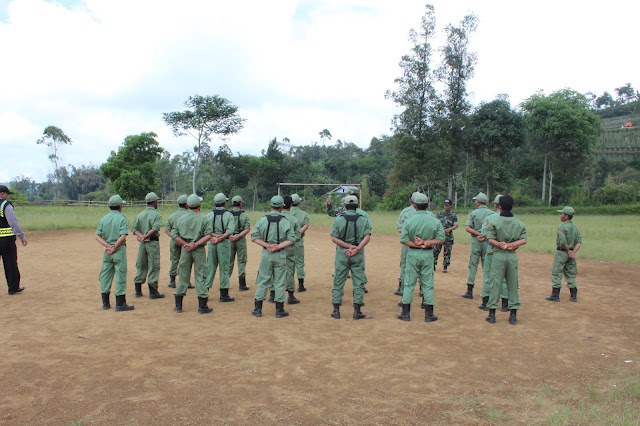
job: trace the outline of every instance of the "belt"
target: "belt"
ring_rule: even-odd
[[[432,250],[432,247],[427,248],[417,247],[409,247],[410,249],[419,250]]]
[[[150,239],[148,240],[153,241],[159,241],[159,237],[157,236],[153,236],[148,238]]]
[[[6,237],[15,236],[15,234],[12,229],[11,227],[7,228],[0,228],[0,237]]]
[[[561,247],[559,246],[555,249],[558,251],[567,251],[563,248],[565,247]],[[569,248],[569,250],[573,250],[573,248]]]

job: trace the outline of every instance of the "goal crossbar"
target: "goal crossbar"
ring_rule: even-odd
[[[281,196],[281,186],[330,186],[335,187],[348,186],[357,187],[359,191],[360,196],[358,197],[359,201],[359,207],[362,208],[362,191],[361,184],[351,184],[347,183],[337,184],[329,184],[307,183],[282,183],[278,182],[278,190],[277,194]]]

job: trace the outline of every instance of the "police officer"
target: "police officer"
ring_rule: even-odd
[[[337,217],[334,221],[331,233],[332,241],[337,247],[335,262],[335,270],[333,280],[332,297],[333,311],[331,316],[336,319],[340,319],[340,307],[344,294],[344,285],[349,271],[351,272],[353,293],[354,320],[366,318],[365,314],[361,312],[361,307],[364,303],[364,284],[366,279],[364,265],[364,247],[370,242],[371,228],[370,221],[363,216],[355,212],[358,207],[358,198],[354,195],[349,195],[344,199],[345,212]]]
[[[172,231],[178,219],[188,212],[187,201],[187,195],[182,195],[178,197],[177,202],[179,208],[172,214],[168,218],[165,230],[166,235],[171,238],[169,251],[170,257],[170,268],[169,272],[170,280],[168,287],[172,288],[176,287],[175,279],[178,272],[178,267],[181,251],[181,247],[175,243],[175,241],[171,237]],[[189,288],[194,288],[194,286],[190,284]]]
[[[284,303],[285,297],[284,288],[286,276],[286,255],[284,249],[294,244],[295,240],[294,226],[281,213],[284,202],[283,196],[273,196],[270,201],[271,213],[260,218],[251,233],[251,240],[263,248],[256,282],[257,286],[254,307],[252,314],[257,317],[261,317],[263,304],[269,286],[273,283],[275,290],[276,318],[281,318],[289,315],[288,311],[284,310]]]
[[[404,222],[401,235],[400,242],[408,248],[405,266],[405,274],[403,279],[404,287],[402,301],[402,313],[397,315],[399,320],[410,321],[410,309],[413,298],[414,289],[417,281],[421,283],[421,288],[424,299],[425,311],[425,322],[432,322],[438,319],[434,314],[434,299],[433,295],[434,281],[434,257],[431,250],[435,246],[442,245],[445,239],[445,232],[441,222],[427,212],[428,204],[428,199],[426,195],[421,193],[414,193],[413,199],[417,212]]]
[[[230,245],[229,236],[233,234],[235,227],[235,219],[233,214],[225,209],[227,198],[224,193],[219,193],[214,196],[215,209],[207,215],[207,219],[212,222],[213,235],[207,246],[208,250],[207,263],[207,285],[210,289],[215,277],[216,270],[219,265],[220,281],[219,289],[220,293],[219,302],[233,302],[236,298],[229,296],[230,281],[229,277]]]
[[[490,274],[494,250],[494,246],[488,245],[485,257],[485,261],[483,267],[483,285],[481,293],[482,303],[478,305],[478,308],[482,310],[488,310],[487,305],[491,289]],[[488,227],[492,221],[499,217],[501,212],[501,208],[499,204],[499,200],[502,195],[498,194],[494,200],[494,207],[496,211],[489,215],[482,224],[481,231],[481,235],[486,238]],[[501,286],[502,312],[508,312],[508,294],[505,280],[503,280]]]
[[[292,201],[291,213],[298,221],[300,228],[300,238],[294,245],[296,253],[295,258],[295,269],[298,280],[298,292],[303,292],[307,290],[304,284],[306,273],[304,268],[305,264],[304,236],[309,227],[310,223],[309,215],[299,207],[302,201],[300,196],[296,192],[296,194],[291,195]]]
[[[188,288],[192,267],[194,271],[195,285],[199,305],[198,314],[208,314],[214,310],[207,305],[209,292],[206,282],[207,270],[206,251],[205,246],[212,234],[212,222],[199,212],[202,198],[192,193],[187,199],[189,212],[178,219],[172,231],[172,236],[178,245],[182,247],[178,271],[179,280],[174,294],[175,300],[174,312],[182,313],[182,302]]]
[[[499,304],[502,279],[506,279],[508,292],[508,307],[511,311],[508,323],[515,325],[517,321],[517,311],[521,306],[518,291],[518,259],[516,250],[527,242],[526,230],[524,224],[511,213],[514,203],[513,197],[505,195],[500,198],[499,203],[502,211],[499,216],[488,225],[486,240],[494,247],[493,259],[491,269],[491,291],[488,303],[489,313],[486,319],[490,324],[495,324],[495,311]]]
[[[562,277],[564,273],[570,293],[570,301],[577,302],[577,285],[576,281],[577,269],[576,255],[582,244],[581,234],[579,230],[572,221],[575,212],[572,207],[566,206],[562,210],[558,210],[562,223],[558,229],[556,247],[551,273],[552,289],[552,294],[546,297],[546,300],[559,302],[559,295],[562,285]]]
[[[481,262],[484,269],[485,257],[488,244],[485,237],[481,236],[481,226],[487,216],[493,212],[486,207],[489,198],[481,192],[472,199],[475,200],[476,208],[470,212],[465,223],[465,230],[471,234],[471,242],[468,266],[467,287],[467,292],[460,294],[464,298],[473,299],[473,290],[478,264]]]
[[[454,243],[454,238],[453,231],[458,228],[458,219],[456,214],[451,210],[452,206],[451,200],[447,199],[444,202],[444,210],[440,211],[436,217],[440,220],[444,228],[445,234],[445,240],[443,245],[437,245],[433,246],[434,264],[434,269],[441,251],[444,246],[443,273],[447,273],[451,260],[452,247]]]
[[[9,295],[14,295],[24,291],[24,286],[20,286],[20,273],[18,268],[17,259],[16,236],[20,238],[22,246],[27,246],[27,239],[16,218],[12,203],[8,200],[8,196],[14,193],[4,185],[0,185],[0,256],[2,257]]]
[[[149,291],[149,299],[157,299],[164,298],[164,294],[158,292],[158,285],[160,270],[160,253],[159,240],[160,230],[162,223],[162,218],[157,209],[159,197],[153,191],[146,195],[145,199],[147,206],[145,210],[138,215],[132,228],[132,233],[136,236],[139,243],[138,252],[136,263],[136,275],[134,279],[136,297],[142,297],[142,293],[141,286],[147,279]]]
[[[134,306],[126,304],[127,259],[126,254],[126,237],[128,234],[128,219],[121,213],[124,202],[119,195],[114,195],[109,200],[110,213],[103,217],[99,223],[96,235],[96,239],[105,249],[103,256],[102,265],[99,277],[101,288],[101,293],[103,306],[103,310],[107,310],[111,308],[109,299],[110,291],[113,279],[115,274],[115,288],[116,302],[115,311],[125,311],[134,310]]]
[[[239,195],[232,197],[232,209],[230,212],[234,217],[235,221],[233,234],[229,236],[230,244],[229,278],[233,272],[235,259],[237,253],[239,291],[246,291],[250,289],[246,284],[247,245],[246,240],[246,236],[250,231],[250,220],[248,215],[243,209],[243,198]]]

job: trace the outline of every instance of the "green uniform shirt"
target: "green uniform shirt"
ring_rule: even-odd
[[[396,228],[403,228],[403,225],[405,221],[416,213],[416,209],[412,206],[411,206],[404,208],[400,213],[397,221]]]
[[[172,232],[173,229],[178,219],[188,213],[188,209],[183,208],[179,208],[179,209],[168,217],[166,226],[165,227],[165,232]]]
[[[510,243],[518,240],[527,238],[525,226],[521,221],[512,216],[506,216],[500,215],[488,225],[486,239],[493,239],[499,242],[503,242]],[[500,249],[494,248],[495,252]]]
[[[206,235],[212,235],[212,223],[202,214],[193,210],[189,210],[188,212],[177,220],[172,232],[172,238],[180,237],[187,242],[196,242]]]
[[[482,225],[487,216],[488,216],[494,212],[483,205],[469,212],[468,217],[465,223],[465,226],[471,226],[475,230],[479,232],[481,231]],[[476,238],[476,236],[472,235],[473,238]]]
[[[128,235],[128,219],[123,214],[115,210],[113,210],[100,220],[96,234],[104,239],[108,243],[111,245],[115,244],[121,235]]]
[[[445,237],[444,229],[441,222],[437,219],[429,212],[425,210],[426,211],[416,211],[409,219],[405,221],[402,229],[400,242],[402,243],[413,240],[413,238],[417,236],[423,239],[434,239],[444,241]]]
[[[441,210],[436,217],[441,223],[445,229],[450,228],[458,224],[458,220],[457,216],[453,211],[447,212],[445,210]],[[445,233],[445,237],[446,241],[450,241],[453,242],[454,240],[453,232]]]
[[[483,237],[487,237],[488,228],[489,226],[496,218],[500,217],[500,211],[495,211],[486,217],[482,224],[480,232]],[[494,249],[493,245],[488,245],[487,249],[487,253],[493,253]]]
[[[346,210],[343,214],[337,217],[334,221],[332,229],[331,236],[339,239],[349,244],[358,245],[363,240],[365,235],[371,235],[371,222],[365,217],[360,214],[355,222],[350,221],[348,222],[345,216],[352,216],[358,214],[353,210]]]
[[[162,223],[162,219],[161,215],[155,208],[151,207],[147,207],[144,211],[139,214],[136,219],[132,228],[132,233],[138,231],[145,235],[148,232],[153,228],[156,232],[155,237],[159,235]]]
[[[284,217],[278,222],[268,222],[267,216],[262,216],[257,222],[251,234],[251,242],[259,238],[268,244],[275,244],[280,243],[286,240],[296,242],[296,237],[294,227],[288,219]],[[282,216],[278,211],[272,211],[268,216]]]
[[[573,250],[578,243],[582,243],[581,233],[577,227],[569,220],[564,222],[559,226],[557,234],[557,247],[562,248],[563,244],[567,244],[570,250]]]
[[[292,206],[290,210],[290,212],[297,220],[299,224],[299,228],[301,228],[306,225],[308,226],[310,223],[309,217],[308,213],[302,210],[298,207],[296,206]],[[299,239],[303,240],[304,238],[304,234],[301,234],[301,238]]]
[[[282,217],[283,216],[293,224],[295,236],[295,241],[299,241],[301,239],[301,235],[300,230],[301,226],[297,219],[292,213],[291,211],[284,211],[284,209],[281,213]]]
[[[235,227],[235,217],[228,211],[223,207],[216,207],[215,211],[225,211],[221,214],[215,215],[213,211],[206,215],[207,220],[212,221],[212,226],[213,234],[221,235],[226,233],[233,234]]]
[[[243,231],[250,228],[250,220],[248,214],[242,210],[238,207],[233,207],[231,212],[240,212],[238,216],[234,215],[235,221],[235,227],[232,233],[234,235],[238,234]]]

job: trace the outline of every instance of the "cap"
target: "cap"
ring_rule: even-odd
[[[569,215],[574,215],[575,213],[574,209],[572,207],[566,206],[561,210],[557,210],[557,212],[563,213]]]
[[[155,192],[151,192],[147,194],[145,198],[146,203],[150,203],[154,201],[156,201],[160,199],[156,193]]]
[[[479,194],[474,197],[473,198],[473,199],[485,204],[488,202],[488,198],[487,195],[481,192]]]
[[[115,195],[109,198],[109,206],[118,206],[122,204],[126,203],[119,195]],[[1,191],[1,186],[0,189]]]
[[[343,203],[346,205],[358,205],[358,200],[357,196],[353,195],[349,195],[344,198]]]
[[[188,199],[187,195],[182,195],[177,198],[177,204],[187,204],[187,199]]]
[[[283,206],[284,202],[284,201],[283,197],[277,195],[272,197],[270,203],[271,207],[273,207],[278,208]]]
[[[412,197],[414,203],[419,204],[427,204],[428,202],[428,198],[426,194],[415,192]]]
[[[301,201],[301,197],[296,193],[291,195],[293,205],[296,205],[300,203]]]
[[[3,192],[9,194],[9,195],[14,194],[12,191],[10,191],[8,187],[4,185],[0,185],[0,192]]]
[[[214,196],[214,203],[223,203],[227,201],[228,199],[225,194],[221,193],[219,193]]]
[[[243,203],[243,200],[241,196],[239,195],[237,195],[232,198],[232,203]]]
[[[444,202],[445,205],[452,205],[452,201],[449,199],[445,199]]]
[[[187,199],[187,203],[189,207],[196,207],[200,205],[203,199],[203,198],[198,196],[195,194],[190,194]]]
[[[499,204],[500,200],[500,197],[502,197],[502,194],[498,194],[494,199],[493,203],[495,204]]]

